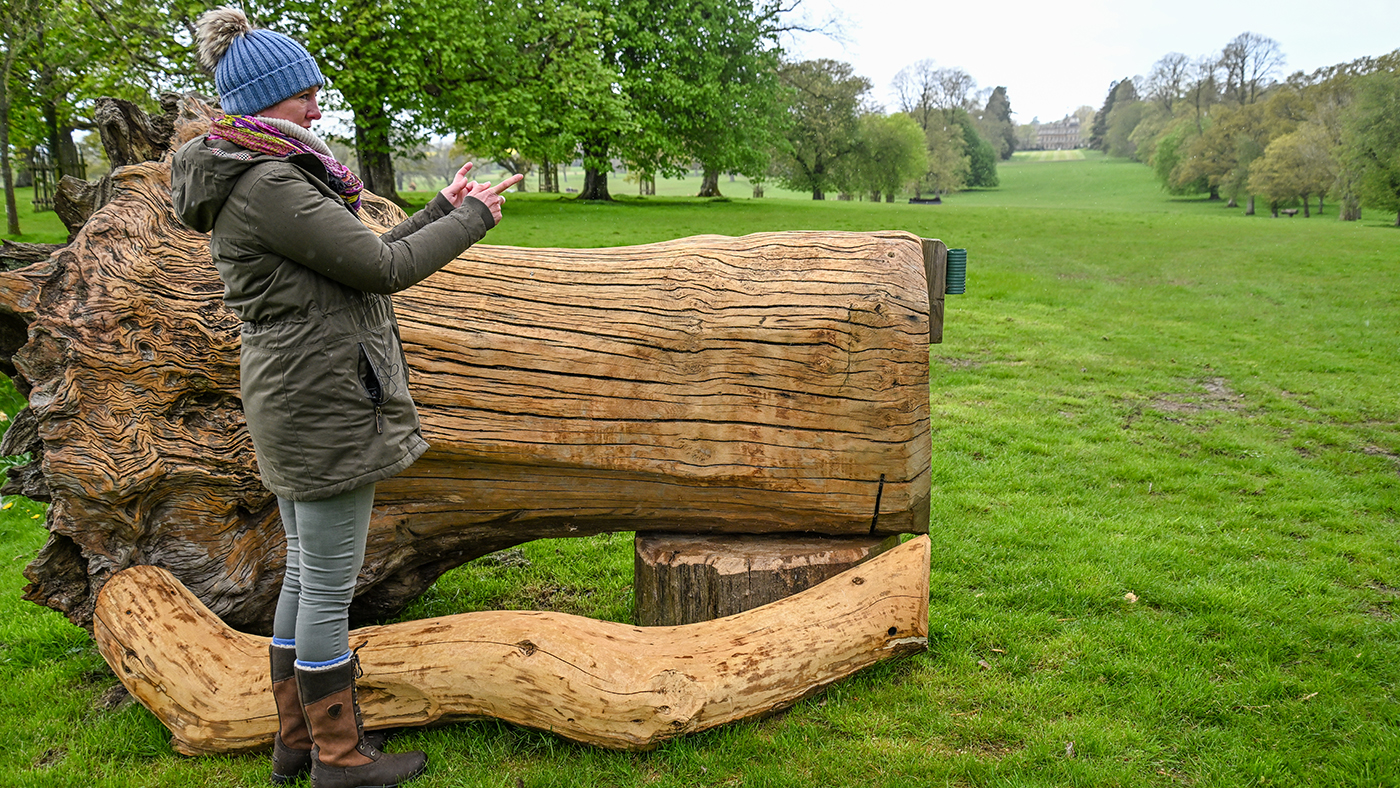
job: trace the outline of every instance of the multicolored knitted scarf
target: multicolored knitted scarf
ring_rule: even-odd
[[[253,116],[245,115],[223,115],[212,121],[209,138],[226,140],[251,151],[273,156],[287,156],[299,153],[308,153],[316,156],[325,166],[330,186],[338,192],[353,211],[358,212],[361,206],[360,195],[364,188],[362,181],[350,170],[331,155],[328,149],[322,151],[302,140],[293,137]]]

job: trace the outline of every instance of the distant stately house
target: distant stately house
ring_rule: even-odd
[[[1080,132],[1081,124],[1078,116],[1070,115],[1059,121],[1041,124],[1037,129],[1037,140],[1040,148],[1046,150],[1068,150],[1082,147]]]

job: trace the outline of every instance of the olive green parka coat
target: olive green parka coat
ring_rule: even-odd
[[[365,227],[328,182],[323,163],[310,153],[279,158],[251,152],[229,142],[201,137],[190,141],[175,154],[172,165],[172,196],[177,215],[193,230],[211,233],[210,252],[225,286],[225,302],[241,320],[241,396],[263,483],[276,495],[293,500],[318,500],[390,477],[408,467],[428,448],[408,388],[407,369],[390,296],[430,276],[483,236],[495,224],[488,206],[470,196],[456,209],[442,196],[382,236]]]

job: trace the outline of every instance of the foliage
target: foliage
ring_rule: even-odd
[[[440,68],[443,77],[433,111],[439,115],[437,131],[455,136],[461,149],[495,160],[519,159],[524,170],[534,163],[549,167],[574,159],[585,135],[603,129],[623,135],[634,128],[624,97],[614,89],[618,79],[614,66],[601,57],[603,42],[616,39],[615,22],[603,8],[561,0],[534,0],[530,2],[493,4],[489,14],[470,24],[478,29],[474,35],[489,40],[490,51],[479,61],[455,52],[444,56]]]
[[[1359,81],[1355,100],[1347,119],[1349,138],[1347,151],[1349,162],[1359,175],[1359,190],[1365,203],[1380,209],[1397,213],[1396,224],[1400,227],[1400,124],[1395,123],[1400,114],[1400,70],[1389,69],[1372,73]]]
[[[825,59],[782,64],[779,73],[789,97],[789,121],[786,132],[786,146],[780,161],[780,181],[790,188],[811,191],[813,200],[823,200],[827,191],[840,189],[839,172],[844,160],[857,154],[860,144],[860,119],[871,85],[867,79],[856,75],[849,64]]]
[[[616,111],[585,120],[578,135],[590,173],[581,198],[607,199],[606,174],[614,157],[621,158],[645,178],[659,173],[677,174],[698,159],[712,175],[712,185],[721,171],[741,171],[755,175],[766,169],[769,146],[777,139],[777,121],[780,116],[776,39],[782,7],[772,0],[754,3],[731,0],[715,0],[677,5],[660,5],[642,0],[594,0],[599,19],[612,28],[611,34],[598,36],[596,48],[604,71],[616,75],[594,95],[605,102],[611,92]]]
[[[966,110],[959,108],[947,112],[948,116],[961,133],[963,148],[968,158],[968,173],[965,186],[976,188],[989,188],[998,186],[997,168],[998,154],[991,144],[980,135],[976,125]]]
[[[1115,106],[1119,102],[1130,103],[1138,100],[1137,93],[1131,79],[1112,82],[1110,89],[1100,110],[1095,114],[1088,144],[1090,148],[1104,151],[1108,151],[1108,137],[1111,114]]]
[[[645,129],[651,129],[654,142],[639,148],[624,139],[623,148],[645,173],[675,173],[697,161],[701,163],[710,183],[702,196],[718,196],[717,175],[728,170],[756,176],[768,168],[768,153],[779,137],[781,112],[776,41],[778,6],[770,1],[759,5],[733,0],[713,0],[674,8],[668,16],[659,14],[657,4],[642,2],[646,17],[660,17],[654,30],[638,30],[637,37],[653,42],[644,54],[625,46],[622,51],[624,82],[634,97],[638,120]]]
[[[1011,110],[1005,86],[997,86],[990,94],[985,105],[978,115],[978,129],[980,136],[992,144],[1000,160],[1008,160],[1017,147],[1016,127],[1011,118]]]
[[[895,196],[920,178],[927,170],[927,154],[924,133],[913,119],[902,113],[887,116],[871,111],[860,118],[859,143],[857,152],[842,163],[836,178],[846,192],[871,194],[871,200],[878,201],[882,193],[891,203]]]
[[[1110,156],[1137,159],[1137,145],[1132,135],[1143,118],[1146,105],[1142,102],[1135,99],[1131,100],[1119,99],[1108,113],[1106,131],[1103,141],[1104,149]]]
[[[1251,192],[1265,197],[1274,204],[1297,197],[1303,201],[1305,216],[1310,215],[1308,200],[1310,195],[1323,195],[1336,179],[1336,166],[1332,155],[1333,145],[1331,138],[1319,124],[1305,123],[1296,130],[1280,136],[1269,143],[1261,158],[1250,169],[1248,187]]]

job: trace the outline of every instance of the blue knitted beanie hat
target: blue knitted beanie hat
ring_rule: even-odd
[[[315,61],[305,48],[286,36],[270,30],[253,28],[242,11],[227,6],[204,13],[199,17],[195,32],[201,64],[213,72],[223,111],[229,114],[250,115],[272,106],[309,88],[326,83]]]

